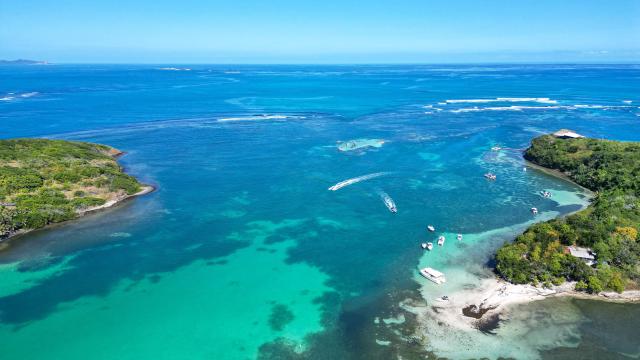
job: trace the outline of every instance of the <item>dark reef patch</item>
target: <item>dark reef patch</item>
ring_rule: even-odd
[[[476,326],[480,331],[486,334],[495,335],[495,330],[499,328],[500,324],[500,319],[499,314],[492,314],[479,320]]]
[[[275,304],[272,308],[270,316],[268,321],[271,328],[275,331],[282,331],[286,325],[292,322],[295,318],[294,314],[291,311],[286,305],[280,304]]]
[[[469,317],[473,318],[478,319],[482,318],[484,314],[491,310],[495,309],[495,305],[494,307],[483,308],[474,304],[466,307],[462,310],[463,315]]]

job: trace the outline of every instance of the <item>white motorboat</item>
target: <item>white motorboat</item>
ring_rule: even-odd
[[[421,246],[424,250],[425,249],[431,251],[433,248],[433,243],[429,242],[427,243],[422,243]]]
[[[531,208],[531,211],[534,215],[538,214],[538,209],[536,207],[532,207],[534,208]]]
[[[424,277],[432,281],[437,284],[441,284],[446,282],[446,278],[445,278],[444,274],[432,268],[428,267],[425,268],[421,269],[420,270],[420,274]]]
[[[428,225],[427,227],[428,231],[433,232],[435,231],[435,227],[431,225]]]
[[[397,208],[395,203],[391,197],[387,194],[384,192],[380,192],[380,195],[385,205],[389,210],[389,211],[393,213],[397,213]]]
[[[463,239],[463,235],[461,234],[457,234],[457,240],[461,241]]]
[[[442,246],[443,245],[445,241],[445,237],[443,236],[439,236],[439,237],[437,242],[439,246]]]

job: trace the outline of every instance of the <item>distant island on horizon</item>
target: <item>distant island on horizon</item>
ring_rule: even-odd
[[[50,64],[46,61],[37,60],[25,59],[18,59],[12,60],[0,59],[0,65],[45,65]]]

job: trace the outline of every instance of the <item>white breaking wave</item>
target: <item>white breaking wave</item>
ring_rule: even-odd
[[[485,111],[521,111],[526,109],[543,110],[554,109],[558,109],[562,107],[556,106],[513,106],[501,107],[486,107],[482,108],[478,107],[457,109],[453,110],[449,110],[448,112],[453,113],[478,112]]]
[[[30,92],[26,93],[20,94],[11,93],[7,93],[5,97],[0,98],[0,101],[10,101],[19,98],[29,98],[39,94],[38,92]]]
[[[255,116],[232,117],[224,118],[220,118],[216,120],[219,122],[244,121],[249,121],[272,120],[296,119],[304,119],[304,116],[298,116],[276,115],[257,115]]]
[[[446,112],[453,113],[479,112],[488,111],[512,111],[535,110],[559,110],[557,109],[566,110],[595,109],[610,110],[616,109],[631,108],[631,106],[618,106],[596,105],[586,105],[579,104],[575,105],[568,105],[546,106],[522,106],[516,105],[501,107],[481,107],[465,108],[449,110]]]
[[[338,183],[328,188],[328,190],[333,191],[335,191],[347,186],[360,182],[371,179],[389,174],[388,172],[377,172],[379,173],[374,173],[361,176],[345,180]]]
[[[445,100],[445,103],[449,104],[466,103],[481,103],[504,102],[533,102],[549,104],[555,104],[559,102],[546,97],[537,98],[529,97],[525,98],[513,97],[497,97],[499,98],[487,99],[455,99]]]

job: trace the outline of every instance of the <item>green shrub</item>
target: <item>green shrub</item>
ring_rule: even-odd
[[[590,293],[595,294],[599,293],[604,290],[601,281],[595,276],[591,276],[588,278],[587,285],[587,291]]]
[[[141,188],[139,184],[136,179],[128,175],[124,174],[118,174],[112,179],[111,186],[111,191],[120,190],[124,190],[127,194],[131,195],[139,192]]]
[[[86,197],[82,198],[77,198],[72,200],[71,203],[76,209],[81,209],[90,207],[99,206],[104,204],[107,202],[103,199],[94,197]]]
[[[588,285],[585,281],[581,280],[576,283],[575,288],[576,291],[585,291],[588,289]]]

